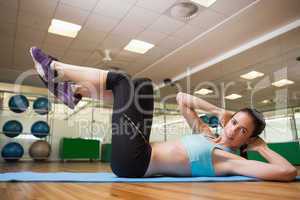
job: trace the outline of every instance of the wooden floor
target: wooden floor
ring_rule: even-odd
[[[41,200],[45,199],[62,200],[73,200],[82,199],[86,200],[113,199],[155,199],[159,200],[170,199],[220,199],[225,200],[262,199],[266,200],[271,199],[300,199],[300,182],[287,183],[271,182],[237,182],[235,183],[127,183],[38,183],[0,183],[0,200],[9,200],[14,199],[19,200]],[[0,172],[17,171],[55,172],[65,171],[70,172],[89,172],[110,171],[109,165],[98,162],[89,163],[83,162],[49,163],[38,163],[25,162],[17,164],[11,163],[0,163]],[[298,167],[298,174],[300,174],[300,167]]]

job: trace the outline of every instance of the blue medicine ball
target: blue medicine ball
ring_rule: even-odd
[[[209,124],[209,116],[205,115],[204,115],[200,117],[203,122],[207,124]]]
[[[17,113],[21,113],[25,111],[26,111],[26,110],[29,106],[29,102],[27,98],[23,95],[16,95],[12,96],[9,100],[9,106],[10,110]]]
[[[49,134],[50,129],[48,124],[46,123],[48,122],[42,121],[38,121],[34,123],[31,127],[31,133],[35,136],[39,138],[42,138],[48,136]]]
[[[209,125],[214,128],[218,127],[219,123],[219,120],[217,116],[211,116],[209,119]]]
[[[3,148],[1,154],[4,160],[5,159],[7,161],[16,161],[20,159],[23,155],[24,154],[24,150],[22,146],[18,143],[14,142],[13,142],[6,144]]]
[[[35,111],[37,113],[41,115],[47,114],[51,109],[51,104],[49,100],[45,97],[40,97],[36,99],[33,104],[33,108]]]
[[[4,134],[8,137],[12,138],[18,136],[23,130],[22,124],[19,121],[15,120],[9,120],[11,121],[7,121],[4,125],[2,130]]]

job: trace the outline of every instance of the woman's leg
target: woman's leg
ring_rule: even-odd
[[[40,49],[36,47],[31,47],[29,51],[31,55],[36,69],[40,77],[48,89],[68,106],[72,109],[79,102],[82,96],[86,97],[90,97],[100,99],[112,99],[112,92],[105,90],[106,86],[106,79],[108,71],[87,67],[66,64],[58,61],[56,59],[45,53]],[[60,78],[63,80],[54,80]]]
[[[100,69],[83,66],[71,65],[56,61],[52,61],[51,65],[52,69],[56,70],[58,73],[58,81],[70,81],[75,83],[74,92],[81,94],[84,97],[91,97],[95,99],[110,100],[112,99],[112,92],[106,89],[106,83],[107,75],[108,71]]]
[[[112,120],[112,149],[111,166],[112,170],[117,176],[124,177],[143,177],[149,165],[152,150],[149,141],[152,121],[153,107],[153,89],[151,81],[148,79],[141,79],[131,80],[126,75],[114,72],[109,72],[107,76],[107,89],[112,90],[114,96],[114,100]]]

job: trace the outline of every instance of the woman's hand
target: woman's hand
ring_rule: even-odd
[[[250,138],[250,140],[247,147],[246,151],[258,151],[262,148],[267,147],[267,145],[263,139],[259,137],[254,137],[256,138]]]

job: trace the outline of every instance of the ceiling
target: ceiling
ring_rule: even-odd
[[[100,68],[106,68],[117,67],[134,76],[144,76],[149,77],[159,84],[167,77],[178,81],[186,90],[184,75],[187,69],[195,69],[191,76],[192,88],[202,81],[211,81],[222,82],[230,80],[239,81],[239,72],[254,65],[259,68],[258,63],[278,56],[278,42],[275,38],[270,40],[275,44],[269,46],[263,44],[246,51],[232,57],[211,65],[202,65],[247,43],[300,19],[300,0],[219,0],[209,8],[199,7],[199,12],[196,17],[187,22],[168,17],[166,12],[172,5],[181,0],[50,0],[0,0],[0,82],[14,83],[21,73],[32,68],[33,64],[28,52],[29,46],[37,46],[42,48],[48,53],[64,62],[80,65],[98,67],[97,64],[101,65],[102,56],[96,51],[107,49],[111,49],[113,61]],[[82,25],[82,28],[75,39],[54,35],[47,32],[52,18],[55,18]],[[155,44],[155,47],[143,55],[122,50],[131,39],[138,39]],[[288,52],[296,54],[299,38],[295,37],[287,49],[281,50],[279,54],[284,54]],[[25,84],[35,86],[42,86],[42,82],[35,76],[25,79]],[[175,93],[174,88],[167,87],[161,89],[161,97]],[[295,74],[300,70],[296,70],[290,74]],[[296,30],[294,36],[300,31]],[[288,35],[286,40],[290,41]],[[282,42],[283,46],[287,42]]]
[[[212,88],[215,92],[211,95],[205,96],[197,95],[203,98],[216,105],[222,105],[221,100],[221,92],[225,90],[225,96],[234,93],[242,95],[242,98],[235,100],[226,100],[225,105],[227,109],[236,110],[248,106],[254,106],[259,109],[266,110],[300,106],[300,61],[296,60],[300,58],[300,27],[254,47],[246,51],[193,74],[193,75],[175,82],[173,86],[164,87],[160,89],[160,99],[167,102],[175,102],[175,98],[173,94],[182,91],[193,94],[197,90],[201,88]],[[247,73],[254,70],[264,73],[264,76],[250,81],[240,78],[240,75]],[[286,87],[278,88],[270,84],[281,79],[288,79],[294,81],[295,83]],[[272,100],[267,104],[262,103],[263,100]],[[223,85],[228,89],[222,90]]]

